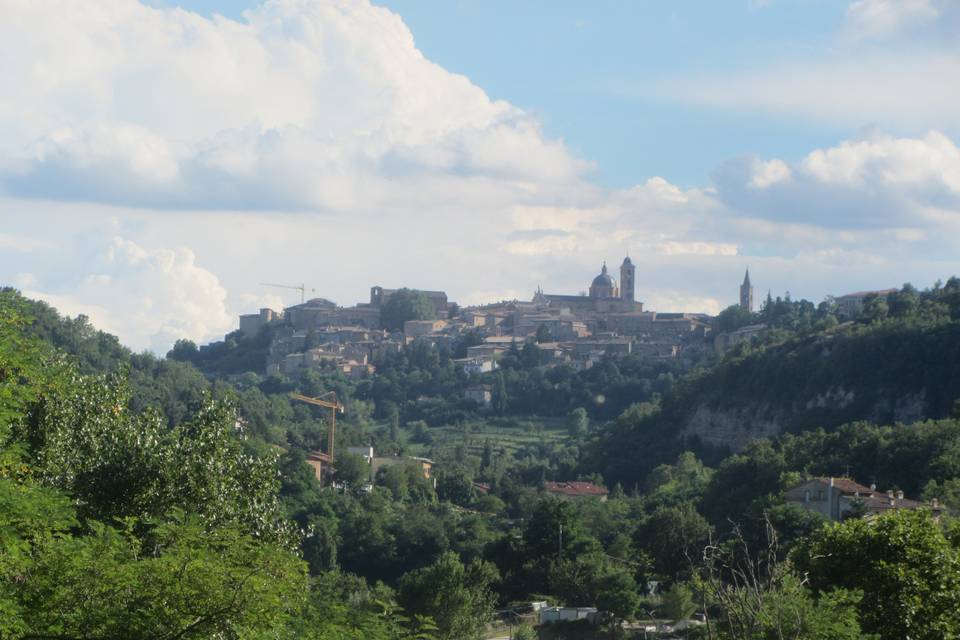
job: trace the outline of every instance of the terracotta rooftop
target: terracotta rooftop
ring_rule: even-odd
[[[546,482],[545,487],[547,492],[553,494],[575,497],[588,496],[604,496],[609,494],[609,490],[589,482]]]
[[[877,490],[858,483],[850,478],[839,477],[832,478],[834,486],[843,493],[848,494],[852,494],[859,493],[865,495],[869,495],[872,493],[877,493]],[[818,477],[814,479],[828,486],[829,486],[831,478],[827,477]]]

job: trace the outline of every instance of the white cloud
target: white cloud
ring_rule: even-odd
[[[875,124],[905,128],[935,128],[960,133],[960,84],[952,80],[960,76],[960,54],[955,50],[904,49],[895,52],[879,50],[862,51],[796,60],[785,60],[752,70],[677,78],[662,81],[651,91],[660,97],[709,107],[751,112],[766,112],[856,128]]]
[[[185,248],[149,250],[126,238],[114,237],[101,243],[87,264],[75,259],[73,274],[59,274],[55,280],[44,282],[33,276],[29,280],[19,279],[27,295],[48,301],[62,313],[70,315],[85,314],[99,328],[119,335],[126,344],[137,350],[148,349],[163,354],[179,338],[207,341],[228,332],[236,323],[226,307],[227,293],[216,276],[197,264],[193,252]]]
[[[210,19],[179,9],[153,9],[133,0],[101,0],[90,3],[28,3],[0,0],[0,77],[0,181],[12,194],[160,207],[267,209],[348,209],[380,206],[395,199],[397,181],[430,188],[439,174],[447,177],[441,188],[455,190],[469,178],[495,180],[504,189],[536,190],[546,185],[575,182],[590,165],[571,156],[561,142],[544,138],[537,120],[505,102],[493,100],[463,76],[450,73],[423,57],[400,17],[365,0],[272,0],[246,13],[245,23],[218,17]]]
[[[647,247],[657,253],[670,256],[691,255],[718,256],[734,256],[738,255],[738,245],[730,243],[698,242],[681,242],[671,241],[651,245]]]
[[[775,159],[765,162],[758,159],[753,162],[752,173],[749,184],[750,188],[763,189],[789,178],[791,175],[791,171],[787,164],[781,160]]]
[[[700,313],[717,314],[730,304],[729,300],[721,300],[712,297],[683,295],[668,289],[656,289],[646,292],[645,308],[658,309],[674,309],[692,313]]]
[[[50,242],[41,238],[29,237],[21,235],[0,234],[0,249],[8,251],[13,251],[27,253],[42,249],[50,248]]]
[[[505,246],[508,252],[515,255],[527,256],[562,253],[567,254],[578,250],[576,236],[566,232],[560,232],[546,231],[548,232],[515,233],[512,240]]]
[[[813,297],[913,279],[921,284],[949,274],[960,246],[960,164],[950,128],[915,137],[874,134],[812,151],[801,160],[741,158],[718,168],[713,184],[688,189],[656,175],[622,191],[602,188],[587,181],[591,165],[573,156],[559,140],[547,139],[535,118],[425,59],[400,18],[363,0],[277,0],[249,13],[247,22],[203,18],[181,10],[156,11],[131,0],[55,4],[0,0],[0,182],[20,197],[0,197],[0,275],[74,313],[85,312],[132,347],[166,351],[179,336],[205,341],[236,327],[236,313],[298,302],[299,295],[258,286],[258,282],[303,283],[344,306],[364,299],[371,284],[443,289],[461,303],[529,297],[539,284],[552,293],[576,293],[586,288],[604,259],[615,265],[628,252],[638,268],[638,294],[650,309],[716,311],[733,301],[747,261],[758,287]],[[724,106],[776,110],[859,125],[865,119],[959,123],[960,87],[943,79],[960,76],[959,56],[927,49],[901,58],[871,50],[862,60],[824,60],[771,67],[755,74],[673,86],[685,99]]]
[[[960,150],[954,141],[940,132],[931,132],[920,138],[899,138],[883,134],[876,134],[860,139],[845,141],[832,148],[814,150],[792,168],[780,160],[763,161],[749,157],[728,162],[715,173],[714,178],[719,198],[730,207],[756,217],[806,222],[827,227],[856,229],[861,228],[926,227],[940,223],[929,214],[931,209],[960,220]]]

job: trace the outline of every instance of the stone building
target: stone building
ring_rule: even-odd
[[[642,311],[642,303],[635,300],[635,267],[629,257],[626,257],[620,267],[621,288],[609,273],[605,262],[600,272],[591,282],[588,295],[570,295],[548,294],[539,289],[533,299],[533,303],[539,306],[560,310],[568,310],[572,315],[582,316],[592,314]]]
[[[256,336],[262,326],[283,318],[283,314],[275,311],[269,308],[261,308],[257,314],[244,314],[239,316],[239,331],[246,337],[251,337]]]
[[[437,318],[446,318],[447,316],[449,307],[447,294],[441,291],[413,290],[424,295],[434,307],[435,314]],[[370,299],[369,306],[378,309],[383,307],[387,302],[398,290],[396,289],[388,289],[378,286],[373,286],[370,291]]]
[[[886,298],[891,295],[897,293],[898,289],[893,288],[873,291],[863,291],[846,294],[835,299],[838,314],[844,317],[849,318],[856,317],[862,312],[865,301],[870,298]]]

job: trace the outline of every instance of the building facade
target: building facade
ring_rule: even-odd
[[[635,267],[629,257],[625,257],[620,269],[621,281],[619,285],[609,272],[604,261],[601,271],[592,281],[588,289],[588,295],[570,295],[548,294],[538,289],[531,302],[540,307],[545,307],[557,310],[567,310],[571,315],[580,316],[595,314],[620,313],[642,311],[643,307],[642,302],[635,301]]]

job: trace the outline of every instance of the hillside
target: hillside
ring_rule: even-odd
[[[895,324],[872,330],[856,325],[795,340],[731,361],[681,387],[664,409],[663,418],[680,427],[679,434],[696,437],[708,444],[739,449],[756,437],[823,427],[828,428],[859,419],[886,425],[949,416],[954,400],[960,397],[960,323],[930,327]]]
[[[679,381],[663,401],[660,411],[650,415],[624,414],[595,442],[586,467],[603,472],[608,481],[637,482],[655,465],[668,461],[684,449],[694,450],[706,460],[716,461],[758,439],[822,428],[830,430],[847,423],[862,420],[878,424],[910,423],[950,416],[960,395],[960,323],[943,317],[937,322],[891,321],[873,324],[852,323],[729,357],[715,368]]]

